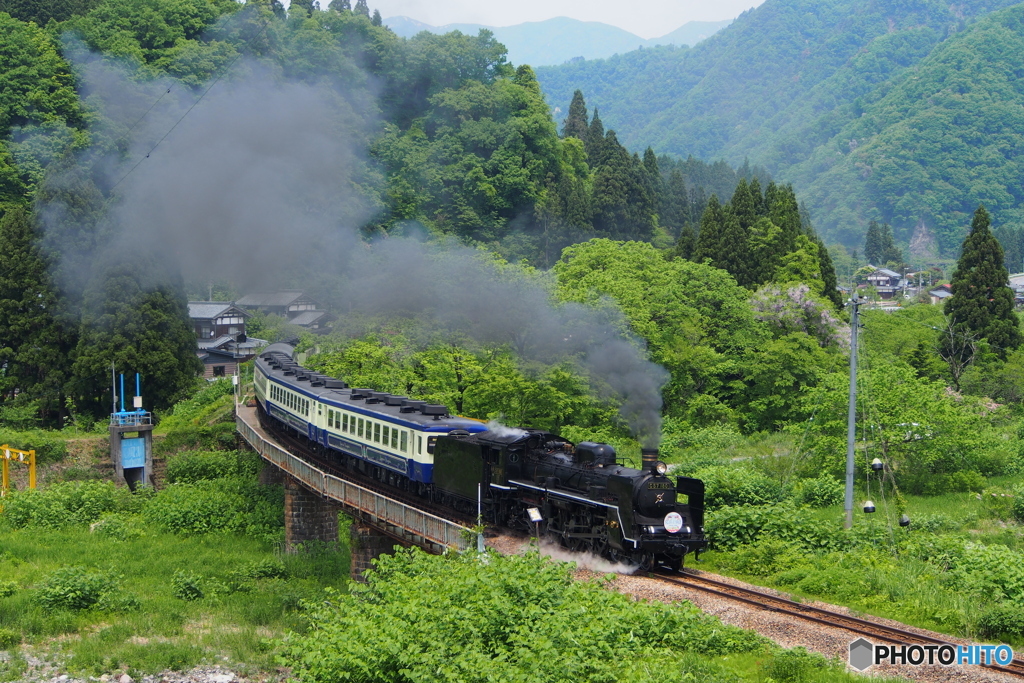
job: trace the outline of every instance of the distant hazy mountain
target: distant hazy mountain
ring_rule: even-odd
[[[497,39],[508,48],[510,61],[514,64],[528,64],[532,66],[557,65],[575,58],[597,59],[656,45],[694,45],[728,25],[732,20],[716,22],[689,22],[661,38],[646,40],[620,28],[598,22],[586,22],[564,17],[559,17],[539,22],[529,22],[507,27],[493,27],[476,24],[451,24],[436,27],[402,16],[384,19],[385,24],[400,36],[410,37],[422,31],[441,34],[457,30],[474,36],[482,27],[491,30]]]

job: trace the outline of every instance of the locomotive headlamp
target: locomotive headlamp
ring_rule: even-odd
[[[658,461],[655,466],[655,470],[657,474],[662,475],[666,473],[668,468],[667,464],[661,461]]]

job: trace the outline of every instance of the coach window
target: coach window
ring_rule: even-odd
[[[408,441],[408,431],[402,430],[400,434],[400,449],[403,453],[407,451]]]
[[[387,426],[383,426],[383,443],[386,447],[388,445],[390,438],[390,428]]]
[[[417,451],[419,455],[422,455],[422,436],[418,434],[417,439]]]
[[[381,434],[381,425],[378,423],[374,423],[374,429],[373,440],[379,443],[381,439],[380,440]]]
[[[357,434],[359,438],[363,437],[364,429],[364,418],[358,418],[358,423]]]
[[[347,433],[349,426],[349,417],[347,413],[343,413],[342,416],[342,431]]]
[[[398,430],[393,428],[392,427],[391,433],[391,437],[390,444],[392,449],[398,449]]]

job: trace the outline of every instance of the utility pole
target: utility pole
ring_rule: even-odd
[[[845,529],[851,529],[853,522],[853,507],[855,464],[856,401],[857,377],[857,358],[860,303],[856,287],[853,287],[853,296],[849,303],[852,308],[851,321],[850,378],[848,414],[847,452],[845,498]]]

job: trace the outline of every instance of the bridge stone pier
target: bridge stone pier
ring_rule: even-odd
[[[406,547],[417,545],[430,552],[439,553],[449,549],[460,551],[470,548],[472,535],[469,529],[320,470],[309,462],[283,448],[259,426],[254,409],[236,405],[236,425],[241,438],[267,462],[260,475],[261,484],[282,484],[285,492],[285,544],[287,552],[295,552],[303,542],[316,541],[337,544],[339,540],[338,514],[343,513],[354,519],[350,532],[352,577],[358,580],[376,557],[394,552],[395,545]]]
[[[294,552],[303,542],[318,541],[337,546],[338,538],[338,521],[339,505],[308,489],[293,477],[285,475],[284,480],[285,544],[287,552]]]

